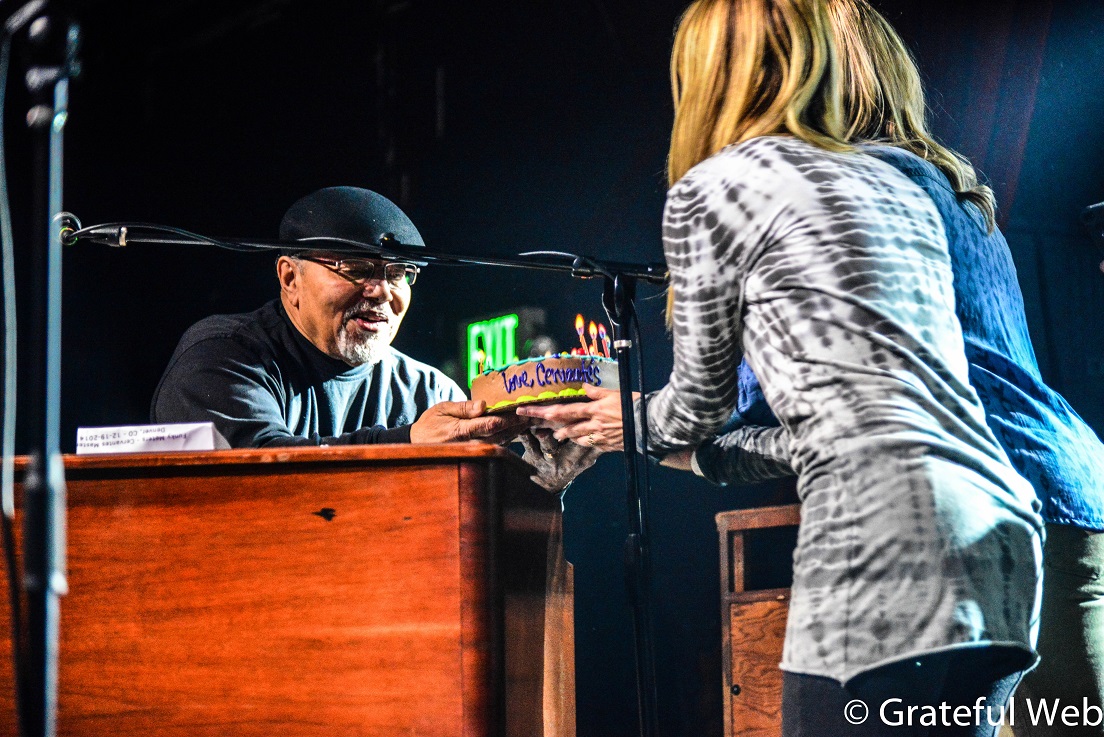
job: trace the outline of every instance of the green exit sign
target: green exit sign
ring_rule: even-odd
[[[468,383],[469,387],[474,379],[480,372],[480,351],[482,351],[485,364],[484,368],[500,368],[518,360],[516,351],[519,317],[516,313],[469,324],[466,329],[466,354]]]

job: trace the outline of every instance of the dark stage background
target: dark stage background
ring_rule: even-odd
[[[624,260],[662,260],[659,231],[670,108],[666,56],[682,0],[565,0],[556,3],[516,2],[236,0],[89,0],[71,3],[84,28],[84,76],[74,85],[67,139],[66,206],[86,223],[143,219],[214,235],[274,238],[282,212],[298,197],[323,186],[343,184],[373,188],[401,202],[432,248],[477,253],[557,248]],[[1104,6],[1097,0],[886,0],[878,3],[914,47],[930,87],[938,135],[971,157],[993,183],[1016,260],[1042,371],[1100,433],[1104,427],[1104,277],[1096,267],[1100,259],[1077,221],[1080,209],[1104,198]],[[150,393],[184,328],[207,314],[251,310],[277,293],[271,258],[199,249],[76,245],[65,252],[63,444],[71,452],[77,427],[146,422]],[[721,734],[718,569],[713,514],[770,497],[771,490],[719,490],[686,475],[660,469],[653,472],[654,591],[662,732],[667,735]],[[566,500],[566,544],[577,578],[578,733],[583,737],[619,737],[636,731],[630,619],[622,584],[620,549],[626,530],[620,458],[605,458],[572,488]],[[600,284],[490,268],[437,267],[425,271],[396,346],[418,358],[442,366],[458,358],[458,327],[467,320],[528,305],[548,309],[550,333],[570,344],[573,314],[600,315]],[[18,255],[25,270],[29,182],[24,92],[15,77],[7,114]],[[650,290],[641,305],[650,388],[662,386],[671,364],[658,292]]]

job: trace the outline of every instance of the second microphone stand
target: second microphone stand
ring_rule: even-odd
[[[30,361],[26,391],[33,405],[28,424],[31,460],[24,479],[24,557],[25,625],[23,642],[16,646],[24,657],[17,677],[19,718],[24,737],[51,737],[56,733],[60,600],[67,590],[65,571],[65,481],[60,445],[61,306],[62,246],[54,221],[62,206],[62,170],[63,133],[68,114],[68,83],[78,70],[79,29],[75,23],[48,9],[46,2],[32,0],[7,21],[4,31],[10,34],[25,27],[29,64],[25,79],[33,101],[26,119],[32,133],[35,179],[32,266]]]

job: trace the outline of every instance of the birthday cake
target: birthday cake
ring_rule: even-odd
[[[615,390],[619,387],[617,360],[593,355],[557,355],[522,360],[501,368],[486,370],[475,378],[471,385],[472,400],[485,400],[488,413],[509,411],[520,405],[555,403],[585,399],[584,384]]]

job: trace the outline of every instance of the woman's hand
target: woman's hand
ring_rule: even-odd
[[[660,462],[661,465],[684,471],[692,471],[692,459],[695,449],[685,449],[683,450],[674,452],[664,457]]]
[[[593,401],[556,405],[519,407],[516,411],[518,415],[538,419],[534,427],[549,427],[555,430],[554,436],[556,440],[570,440],[585,447],[595,448],[603,452],[624,451],[620,392],[583,385],[586,396]],[[640,396],[634,393],[634,400]]]

